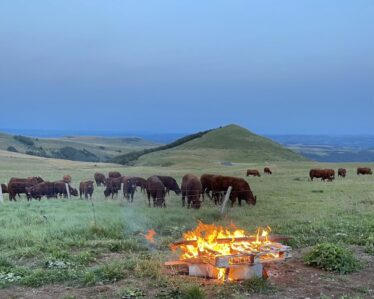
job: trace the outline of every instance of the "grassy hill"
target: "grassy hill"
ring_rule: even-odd
[[[102,162],[108,161],[117,155],[156,146],[156,144],[149,142],[137,137],[132,137],[114,138],[90,136],[86,137],[75,137],[70,136],[58,138],[37,138],[18,135],[12,135],[0,133],[0,150],[4,150],[37,156],[81,161]]]
[[[307,159],[300,155],[266,138],[257,135],[237,125],[230,125],[206,132],[197,137],[180,144],[174,147],[142,155],[138,159],[134,161],[136,165],[161,166],[169,166],[177,164],[189,164],[198,165],[216,163],[220,163],[225,161],[237,163],[265,162],[278,161],[302,161]]]

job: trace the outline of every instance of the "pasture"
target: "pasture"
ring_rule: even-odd
[[[217,208],[206,198],[200,210],[182,208],[180,196],[171,193],[166,199],[167,209],[148,208],[146,196],[138,190],[132,204],[120,196],[112,200],[104,199],[103,188],[95,187],[93,202],[75,197],[68,199],[55,199],[27,202],[24,196],[16,202],[9,202],[6,193],[4,203],[0,205],[0,298],[22,297],[33,298],[205,298],[293,298],[297,297],[328,298],[334,294],[336,298],[368,298],[374,295],[374,262],[372,249],[374,245],[374,176],[356,176],[355,167],[363,165],[353,163],[325,164],[310,162],[283,162],[267,164],[237,164],[228,167],[212,163],[202,169],[195,163],[191,168],[175,165],[171,167],[145,166],[125,167],[113,164],[87,163],[39,158],[16,154],[2,153],[0,157],[0,181],[7,183],[10,177],[25,177],[37,175],[51,181],[61,179],[64,174],[71,174],[73,186],[77,188],[80,181],[93,178],[94,172],[120,171],[124,175],[138,175],[146,178],[154,174],[170,175],[176,178],[179,184],[184,174],[215,173],[245,177],[246,168],[256,168],[261,170],[268,165],[274,173],[270,176],[263,175],[259,178],[246,178],[257,198],[256,206],[233,206],[223,217]],[[294,237],[289,243],[293,247],[295,256],[292,260],[275,266],[268,282],[236,283],[223,284],[207,280],[183,276],[169,276],[161,265],[173,255],[168,247],[169,243],[180,238],[184,231],[195,227],[199,220],[208,223],[227,225],[233,223],[249,231],[255,231],[256,227],[270,225],[274,234],[282,234]],[[364,264],[359,272],[342,276],[305,266],[302,261],[302,255],[312,246],[325,241],[342,244],[352,249]],[[345,179],[338,178],[333,182],[307,181],[310,167],[347,168],[348,174]],[[148,243],[143,236],[149,228],[156,231],[155,244]],[[368,163],[364,166],[374,167]]]

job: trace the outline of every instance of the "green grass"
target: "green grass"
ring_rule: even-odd
[[[256,227],[270,225],[274,234],[285,234],[294,237],[289,243],[296,249],[327,242],[361,246],[370,251],[373,243],[374,219],[374,206],[372,202],[374,196],[373,177],[353,175],[358,164],[322,164],[310,162],[283,162],[242,164],[226,167],[207,162],[204,167],[193,164],[189,167],[177,165],[172,167],[122,167],[117,165],[85,163],[4,155],[0,155],[0,182],[6,182],[11,176],[22,177],[39,175],[48,180],[60,179],[63,174],[71,174],[76,188],[81,180],[92,178],[95,171],[106,173],[110,170],[117,170],[124,174],[147,177],[154,174],[173,175],[179,182],[185,173],[201,174],[205,172],[243,176],[247,167],[262,168],[268,165],[273,171],[273,175],[247,179],[258,200],[257,205],[230,208],[226,216],[222,217],[219,210],[207,199],[200,210],[181,209],[181,199],[174,194],[167,198],[167,209],[148,208],[145,195],[137,191],[133,204],[120,200],[104,200],[102,188],[95,188],[94,199],[97,221],[94,225],[91,203],[77,198],[26,202],[25,197],[15,203],[7,200],[0,206],[0,289],[18,285],[37,287],[52,284],[79,286],[89,286],[116,281],[126,281],[130,290],[140,289],[145,297],[155,295],[154,289],[162,295],[161,288],[167,299],[172,293],[182,297],[182,287],[186,282],[184,277],[174,277],[172,286],[169,282],[171,278],[164,273],[162,263],[172,257],[167,244],[179,238],[185,230],[195,227],[198,220],[225,225],[233,222],[238,226],[250,231],[255,231]],[[308,168],[317,166],[335,168],[344,167],[348,169],[348,178],[336,179],[333,183],[308,181]],[[253,284],[235,289],[235,294],[239,296],[248,292],[251,286],[261,293],[268,291],[267,286]],[[156,244],[148,244],[143,236],[151,227],[156,231]],[[199,291],[193,288],[186,293],[205,292],[205,286],[199,286]]]
[[[343,246],[339,244],[327,243],[321,243],[314,247],[304,258],[306,264],[312,266],[333,272],[337,272],[341,274],[345,274],[357,271],[362,268],[361,264],[354,255],[352,251]]]

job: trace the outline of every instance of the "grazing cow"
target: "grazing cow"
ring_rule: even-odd
[[[340,176],[344,178],[346,177],[346,169],[344,168],[339,168],[338,171],[338,178]]]
[[[257,197],[253,195],[253,194],[247,181],[242,178],[233,177],[229,176],[217,176],[213,179],[212,186],[214,195],[218,193],[224,194],[231,185],[232,188],[230,196],[231,204],[232,207],[237,199],[240,207],[243,199],[248,204],[256,205]]]
[[[30,199],[27,194],[26,187],[31,187],[39,183],[43,182],[43,179],[40,177],[30,177],[25,179],[21,178],[11,178],[9,182],[7,188],[8,186],[9,200],[12,201],[12,200],[16,201],[16,196],[18,193],[18,195],[22,193],[26,194],[28,200]]]
[[[129,201],[131,198],[131,202],[133,202],[134,194],[136,190],[137,184],[136,186],[137,178],[135,177],[130,177],[126,176],[128,177],[123,177],[123,179],[122,181],[124,185],[123,186],[123,194]]]
[[[309,175],[312,182],[313,180],[313,178],[321,178],[321,180],[325,181],[326,179],[331,182],[332,181],[335,179],[335,171],[332,169],[311,169],[309,173]]]
[[[120,173],[116,171],[111,171],[113,172],[109,172],[108,175],[109,178],[118,178],[122,177],[121,173]]]
[[[8,189],[6,184],[1,184],[2,193],[5,194],[3,193],[8,193]]]
[[[32,198],[37,199],[40,201],[43,196],[46,196],[47,198],[56,197],[55,189],[54,184],[53,182],[44,181],[31,187],[26,187],[27,195],[28,198]]]
[[[257,177],[255,176],[259,177],[261,176],[259,171],[254,169],[248,169],[246,173],[246,176],[252,176]]]
[[[82,194],[84,195],[87,200],[89,195],[91,200],[94,189],[94,182],[91,180],[88,181],[86,181],[80,182],[79,189],[79,194],[80,198],[82,198]]]
[[[69,175],[64,175],[62,181],[66,182],[64,183],[69,183],[70,184],[72,180],[72,177]]]
[[[200,180],[202,187],[204,193],[207,194],[210,199],[212,199],[212,195],[209,193],[213,190],[212,187],[212,182],[214,178],[217,175],[209,174],[203,174],[202,176],[201,174]]]
[[[199,179],[199,178],[194,175],[190,174],[186,174],[182,179],[181,189],[182,193],[182,205],[184,208],[185,204],[185,197],[187,197],[187,208],[194,207],[192,208],[199,209],[201,205],[202,200],[201,202],[200,198],[203,194],[203,190],[202,185]]]
[[[372,172],[371,168],[365,167],[360,167],[362,168],[357,168],[357,175],[372,175]]]
[[[264,169],[264,173],[267,174],[271,175],[272,173],[272,172],[269,167],[265,167]]]
[[[145,192],[146,188],[146,182],[147,182],[144,178],[140,177],[132,177],[135,179],[136,187],[140,187],[141,191],[144,192]]]
[[[166,192],[168,195],[170,190],[175,192],[176,196],[177,195],[181,194],[181,190],[178,185],[175,179],[170,176],[159,176],[157,177],[161,180],[165,187],[166,191]]]
[[[149,207],[151,206],[150,201],[151,196],[153,200],[153,207],[165,207],[166,209],[165,197],[166,193],[164,184],[163,183],[158,176],[152,176],[147,179],[146,191],[147,189],[147,195],[149,203]]]
[[[94,176],[95,181],[98,187],[101,186],[101,183],[104,187],[106,183],[105,184],[106,180],[105,175],[101,173],[95,173]]]
[[[66,183],[68,186],[69,190],[71,196],[78,196],[78,191],[76,188],[72,188],[70,185],[70,184],[63,182],[65,181],[55,181],[54,184],[54,188],[56,195],[66,197],[68,196],[66,187]]]
[[[124,178],[125,177],[118,177],[114,178],[107,178],[106,181],[106,188],[104,191],[105,198],[106,197],[112,196],[111,197],[113,200],[114,195],[118,196],[118,192],[121,188],[121,183],[123,182]]]

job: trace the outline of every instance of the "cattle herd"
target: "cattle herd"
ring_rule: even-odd
[[[173,177],[156,175],[151,176],[147,179],[135,176],[122,176],[120,172],[109,172],[108,177],[101,173],[94,173],[94,181],[90,180],[80,182],[79,187],[79,197],[92,198],[95,182],[98,187],[104,186],[104,196],[113,198],[118,196],[118,192],[122,191],[124,196],[128,201],[133,202],[134,194],[139,187],[141,192],[146,193],[149,207],[166,207],[165,197],[171,190],[177,195],[181,195],[183,207],[199,209],[200,208],[205,196],[214,201],[216,205],[222,204],[224,198],[227,190],[231,186],[231,192],[229,197],[232,207],[237,200],[240,207],[243,200],[248,204],[256,205],[257,196],[254,196],[248,183],[245,179],[239,177],[227,176],[212,174],[203,174],[200,178],[192,174],[187,174],[183,176],[180,188],[177,182]],[[73,196],[78,196],[78,190],[74,188],[70,185],[72,179],[70,175],[65,175],[62,180],[50,182],[44,180],[39,176],[24,178],[11,178],[7,185],[1,184],[2,193],[9,193],[9,201],[16,201],[16,197],[25,194],[28,200],[35,199],[41,200],[42,197],[53,198]],[[309,177],[311,181],[316,178],[325,181],[334,181],[336,172],[332,169],[311,169],[309,172]],[[357,168],[357,175],[372,175],[372,169],[365,167],[363,168]],[[250,176],[261,177],[260,172],[255,169],[248,169],[245,175]],[[346,168],[338,168],[338,176],[345,178],[347,174]],[[264,174],[271,175],[272,171],[268,167],[264,167]]]

